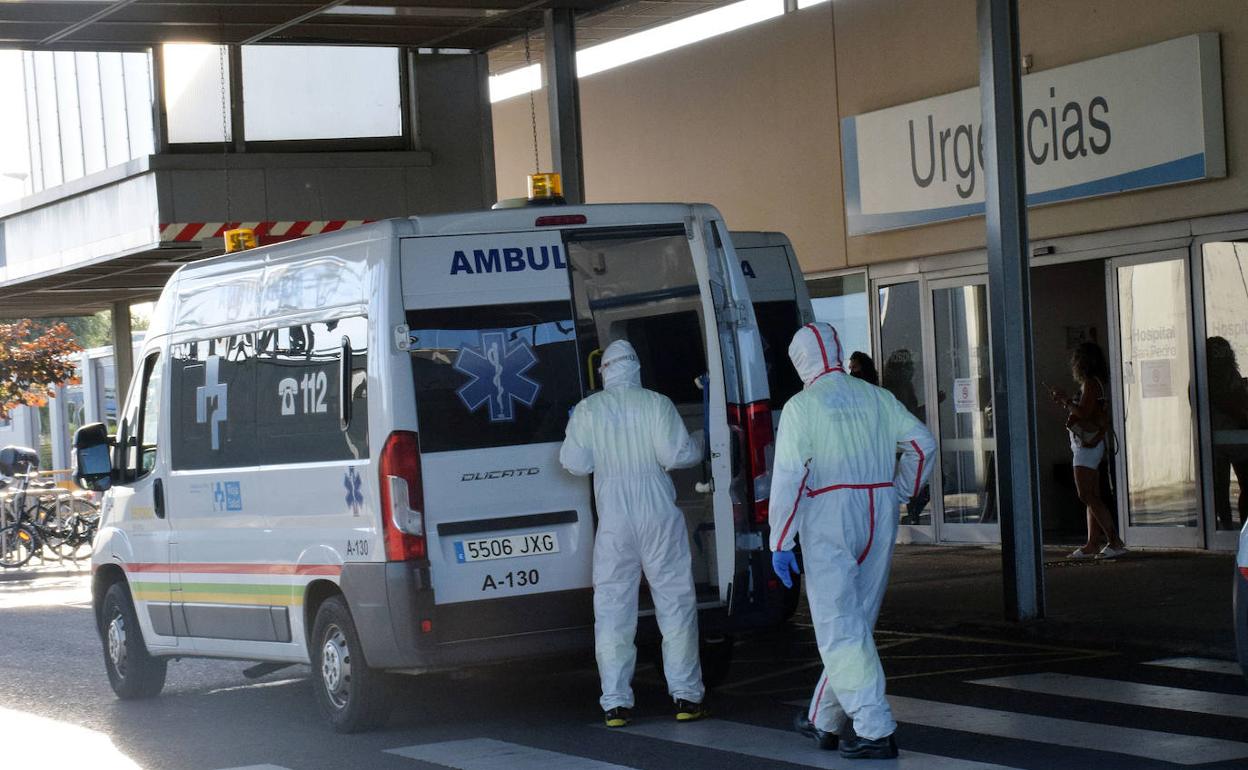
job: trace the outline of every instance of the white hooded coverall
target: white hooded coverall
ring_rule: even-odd
[[[898,506],[917,492],[930,474],[935,442],[930,432],[886,390],[849,376],[843,368],[840,341],[831,324],[813,323],[800,328],[790,344],[789,355],[806,388],[784,405],[777,437],[770,505],[771,550],[790,550],[800,533],[808,599],[824,669],[806,716],[822,731],[839,732],[848,714],[858,735],[869,740],[890,736],[897,727],[885,697],[885,678],[872,634],[886,586],[898,522]]]
[[[631,684],[636,658],[635,641],[641,573],[646,575],[662,637],[663,666],[671,697],[701,704],[703,697],[695,592],[685,517],[675,503],[676,493],[668,471],[697,465],[703,454],[701,442],[690,437],[673,403],[666,396],[641,388],[638,356],[627,340],[609,344],[601,361],[605,389],[582,400],[572,412],[560,454],[561,465],[573,475],[593,474],[598,521],[593,558],[595,649],[602,690],[600,703],[604,711],[635,704]]]

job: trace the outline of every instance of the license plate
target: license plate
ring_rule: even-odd
[[[456,562],[463,563],[554,553],[560,552],[556,533],[552,531],[537,533],[459,541],[454,542]]]

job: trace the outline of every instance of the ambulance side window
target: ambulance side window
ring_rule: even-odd
[[[409,311],[407,317],[422,451],[430,452],[519,445],[562,441],[569,414],[581,396],[580,369],[570,303],[565,301],[507,305],[477,306]]]
[[[245,334],[174,344],[170,349],[171,411],[173,431],[171,462],[174,469],[200,469],[250,466],[258,463],[255,412],[255,334]]]
[[[367,318],[359,316],[320,322],[313,322],[262,330],[257,336],[256,419],[262,461],[266,464],[312,462],[366,458],[368,454],[367,351]],[[348,348],[350,352],[349,373],[350,422],[345,432],[340,425],[343,372],[342,354]]]
[[[152,353],[143,363],[142,375],[139,381],[140,391],[129,398],[125,417],[120,428],[119,448],[123,478],[127,482],[135,481],[149,474],[153,469],[155,464],[160,414],[161,388],[161,371],[159,353]]]

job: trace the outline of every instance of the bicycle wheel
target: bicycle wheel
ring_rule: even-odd
[[[0,567],[9,568],[19,567],[27,563],[33,556],[39,545],[38,537],[30,527],[21,523],[13,523],[0,529]]]
[[[86,500],[75,499],[70,506],[71,513],[67,521],[68,533],[60,550],[62,557],[75,561],[90,557],[93,550],[93,542],[98,526],[99,515],[94,505]]]

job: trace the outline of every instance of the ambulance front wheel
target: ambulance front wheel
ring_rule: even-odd
[[[388,719],[392,704],[390,680],[383,672],[368,666],[350,611],[341,596],[333,596],[323,602],[316,613],[310,651],[315,695],[320,708],[334,729],[343,733],[363,732],[379,727]]]
[[[98,619],[108,677],[113,690],[118,697],[125,700],[148,698],[158,695],[163,688],[167,672],[167,659],[148,654],[137,619],[130,591],[125,581],[118,581],[109,588],[102,603]]]

